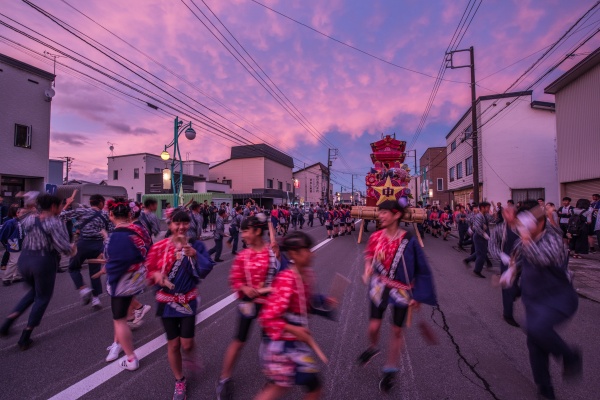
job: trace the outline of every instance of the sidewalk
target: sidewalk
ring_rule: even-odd
[[[594,301],[600,302],[600,253],[583,255],[582,254],[583,259],[576,259],[570,258],[569,263],[569,267],[573,274],[573,283],[579,295]]]
[[[573,284],[579,295],[593,301],[600,303],[600,253],[583,255],[582,254],[582,259],[569,258],[569,268],[573,273]],[[449,235],[457,239],[458,239],[458,233],[454,230],[452,230]]]

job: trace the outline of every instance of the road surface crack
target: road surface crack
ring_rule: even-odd
[[[458,366],[459,370],[464,377],[475,385],[486,391],[492,396],[494,400],[500,400],[498,396],[493,391],[490,384],[477,370],[478,361],[473,363],[469,362],[463,354],[460,346],[457,342],[454,336],[450,331],[446,316],[438,304],[432,308],[431,318],[434,323],[445,331],[455,348],[455,351],[458,356]],[[465,374],[461,366],[461,362],[465,364],[483,385],[482,386],[475,382]],[[442,324],[438,323],[434,318],[436,311],[441,315]]]

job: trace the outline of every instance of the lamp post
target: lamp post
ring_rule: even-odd
[[[177,207],[181,201],[183,204],[183,162],[180,151],[178,139],[181,133],[185,132],[185,137],[189,140],[194,140],[196,136],[196,132],[192,127],[192,121],[185,123],[177,117],[174,119],[174,137],[172,142],[164,146],[164,150],[160,156],[162,160],[167,161],[171,158],[170,175],[171,185],[173,193],[173,206]],[[179,179],[176,181],[174,173],[176,160],[179,162]],[[173,146],[173,156],[170,157],[168,151],[166,150]],[[168,175],[164,172],[163,179]]]

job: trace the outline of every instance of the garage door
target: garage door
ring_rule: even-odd
[[[564,195],[572,198],[574,204],[578,199],[584,198],[585,199],[591,199],[592,194],[600,193],[600,179],[596,179],[594,180],[590,180],[568,183],[564,185]]]

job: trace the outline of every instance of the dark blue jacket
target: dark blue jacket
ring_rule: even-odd
[[[403,253],[408,275],[408,282],[407,280],[402,260],[399,261],[394,279],[405,284],[412,283],[414,287],[412,291],[414,300],[418,302],[433,305],[437,305],[437,300],[433,278],[430,266],[420,245],[415,237],[407,233],[406,237],[409,241],[406,246]]]

